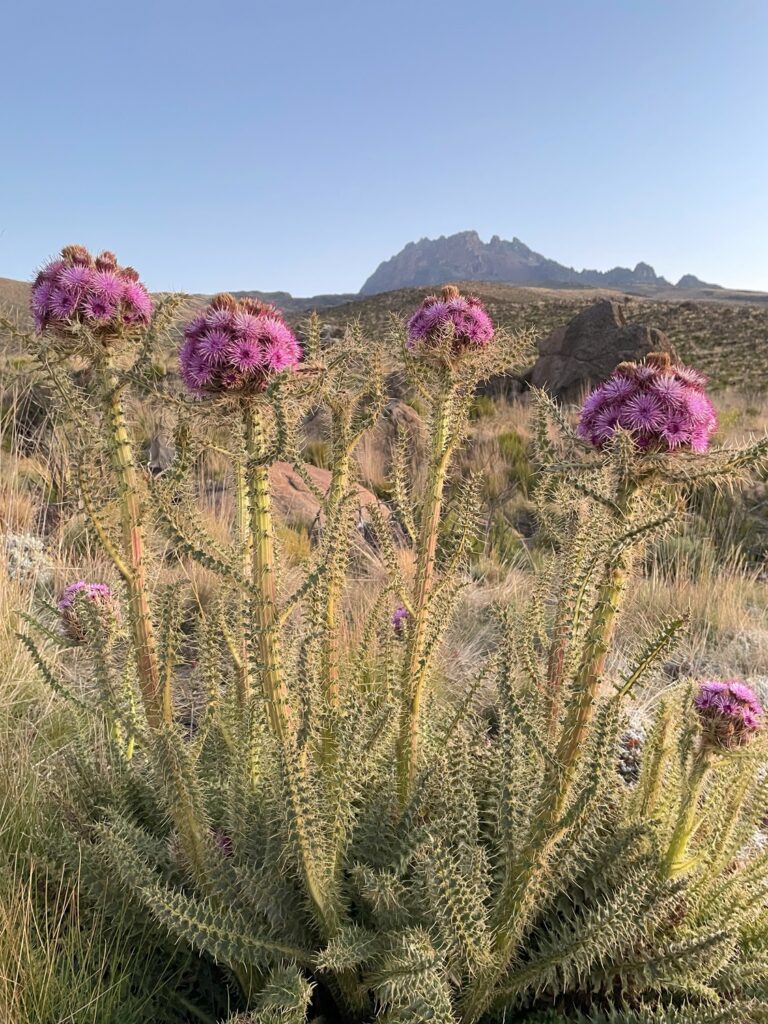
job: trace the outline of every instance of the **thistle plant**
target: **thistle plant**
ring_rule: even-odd
[[[40,342],[37,349],[42,362],[49,367],[57,356],[77,355],[85,359],[95,376],[100,397],[104,439],[108,447],[117,490],[122,526],[122,544],[119,550],[106,535],[95,510],[83,497],[95,528],[105,542],[106,550],[126,585],[129,602],[129,620],[133,638],[139,683],[147,719],[154,725],[171,717],[170,695],[161,685],[145,558],[144,523],[145,513],[134,455],[126,421],[122,395],[127,382],[121,366],[151,322],[153,303],[134,268],[119,266],[113,253],[104,252],[94,258],[83,246],[68,246],[38,273],[32,288],[31,307]]]
[[[664,623],[611,701],[601,702],[600,695],[617,618],[638,550],[654,535],[680,521],[680,494],[705,480],[733,479],[741,469],[765,459],[765,441],[745,451],[714,453],[699,466],[694,458],[707,450],[716,421],[701,378],[687,368],[672,366],[667,356],[653,354],[642,364],[624,364],[586,399],[575,436],[554,405],[539,397],[542,411],[538,435],[540,471],[545,481],[538,492],[541,513],[563,545],[560,557],[566,568],[561,574],[551,634],[544,623],[541,606],[534,602],[523,640],[522,664],[548,732],[542,735],[515,695],[511,699],[513,713],[540,745],[544,781],[529,820],[526,842],[506,851],[498,899],[493,916],[494,936],[492,964],[473,979],[463,998],[463,1021],[477,1021],[498,1002],[493,993],[518,956],[537,909],[537,896],[548,877],[559,848],[594,795],[597,782],[583,774],[596,729],[615,729],[621,702],[684,626],[684,617]],[[602,453],[596,460],[579,450],[579,437]],[[554,445],[547,428],[550,421],[559,428],[559,443]],[[509,665],[505,671],[512,677],[516,667]]]
[[[402,594],[403,605],[409,617],[406,654],[403,661],[401,722],[398,761],[400,795],[404,803],[412,793],[420,765],[422,734],[422,709],[428,690],[431,668],[443,624],[448,620],[438,602],[451,600],[449,589],[436,583],[439,532],[443,510],[445,482],[455,453],[466,432],[471,402],[478,383],[494,371],[503,372],[518,355],[500,339],[495,343],[493,322],[478,299],[462,297],[455,286],[445,286],[440,296],[428,296],[408,322],[404,350],[409,378],[430,408],[429,460],[423,498],[416,522],[410,509],[405,509],[403,517],[415,541],[416,571],[415,587],[410,595]],[[471,503],[467,494],[469,509],[464,509],[464,533],[451,557],[454,574],[466,554],[467,540],[471,530]],[[450,589],[450,571],[446,581]]]
[[[153,624],[162,714],[137,666],[146,634],[135,630],[135,566],[91,507],[93,527],[126,581],[129,643],[109,632],[87,583],[70,594],[85,623],[83,642],[60,656],[89,664],[98,692],[74,692],[28,635],[26,647],[81,726],[76,769],[89,783],[72,813],[65,855],[96,887],[126,899],[163,934],[196,954],[197,969],[222,987],[210,1006],[230,1003],[232,1024],[308,1021],[466,1024],[547,1019],[691,1024],[726,1019],[758,1022],[768,1015],[768,857],[750,847],[768,796],[758,757],[765,750],[758,700],[739,684],[709,682],[695,693],[687,680],[654,702],[638,772],[627,782],[616,769],[628,703],[687,626],[682,612],[637,641],[629,668],[619,676],[612,663],[615,628],[645,545],[681,524],[688,495],[703,482],[733,484],[766,461],[766,440],[742,449],[712,449],[714,419],[701,379],[659,357],[625,366],[588,401],[577,429],[546,395],[536,394],[536,503],[542,541],[526,610],[496,608],[495,646],[456,700],[441,689],[441,644],[466,582],[477,520],[477,482],[452,478],[477,382],[513,362],[522,342],[495,329],[480,303],[447,288],[394,330],[390,352],[368,345],[354,326],[338,346],[319,351],[316,319],[303,352],[283,317],[261,304],[219,295],[183,329],[176,459],[132,508],[167,537],[170,565],[198,561],[215,585],[214,597],[189,614],[183,574],[158,591]],[[383,364],[397,357],[427,413],[430,445],[421,467],[403,437],[394,445],[390,508],[372,506],[372,598],[353,631],[342,627],[352,571],[357,447],[384,405]],[[274,529],[272,480],[283,462],[297,469],[312,488],[319,509],[315,545],[298,579],[286,567]],[[200,512],[194,468],[212,448],[230,465],[235,520],[214,537]],[[300,423],[318,405],[323,408],[331,473],[324,491],[301,460]],[[121,336],[80,324],[80,306],[64,333],[112,350]],[[115,458],[115,491],[124,506],[125,466]],[[94,720],[108,724],[100,749],[88,743]],[[121,388],[140,378],[113,368]]]
[[[274,375],[284,370],[293,370],[299,362],[300,350],[294,335],[276,311],[255,300],[247,299],[237,302],[231,295],[223,294],[214,298],[208,308],[185,327],[185,341],[180,353],[181,375],[194,395],[203,398],[236,397],[236,408],[242,418],[245,438],[245,485],[250,535],[243,534],[242,566],[251,576],[252,610],[257,631],[261,678],[270,725],[276,737],[284,742],[290,729],[290,705],[281,667],[275,584],[274,533],[268,477],[269,465],[276,455],[268,449],[264,403],[259,400]],[[247,663],[249,652],[244,650],[245,663],[241,676],[240,699],[244,708],[251,697],[251,673]],[[242,491],[238,498],[240,509],[243,498]]]

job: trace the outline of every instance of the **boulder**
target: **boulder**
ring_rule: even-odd
[[[623,307],[617,302],[602,298],[580,313],[567,324],[558,328],[539,344],[540,357],[525,377],[529,384],[546,390],[561,401],[576,401],[585,390],[609,376],[620,362],[639,361],[654,350],[667,352],[674,357],[674,352],[666,335],[658,329],[627,321]]]
[[[277,514],[286,524],[306,526],[312,535],[322,528],[321,508],[317,496],[305,481],[289,463],[279,461],[270,466],[270,480],[272,497]],[[372,492],[358,484],[356,518],[360,540],[364,545],[374,546],[370,525],[369,505],[378,505],[385,520],[391,521],[391,512]],[[311,483],[323,494],[327,493],[332,475],[329,470],[307,465],[306,470]]]
[[[387,493],[391,485],[393,466],[393,451],[399,436],[404,435],[412,466],[416,470],[423,462],[427,432],[423,420],[412,406],[399,399],[392,399],[386,403],[380,417],[372,429],[363,437],[356,454],[365,479],[381,493]]]

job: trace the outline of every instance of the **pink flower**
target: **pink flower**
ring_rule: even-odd
[[[242,373],[247,373],[263,365],[264,361],[263,351],[258,342],[244,338],[232,342],[230,349],[230,359],[234,368]]]
[[[625,404],[622,419],[622,424],[626,429],[650,433],[660,428],[663,422],[664,410],[659,400],[653,395],[645,393],[637,393]]]
[[[107,297],[96,294],[93,294],[86,298],[83,304],[84,311],[90,321],[97,323],[100,322],[110,322],[115,316],[117,307],[115,303]]]
[[[222,308],[209,306],[205,314],[205,322],[207,327],[214,328],[231,329],[233,326],[233,313],[231,309],[227,307]]]
[[[197,349],[199,353],[210,366],[218,365],[226,359],[231,340],[230,333],[221,328],[210,328],[199,338]]]
[[[638,393],[638,387],[632,379],[622,374],[616,373],[603,386],[603,393],[612,401],[623,401],[631,398]]]
[[[152,300],[133,269],[119,267],[113,253],[101,253],[95,260],[83,246],[69,246],[62,250],[61,257],[51,262],[40,271],[32,285],[31,308],[38,332],[48,329],[57,337],[70,339],[76,336],[72,322],[98,332],[101,337],[122,332],[129,328],[149,324],[152,312]]]
[[[251,340],[258,340],[260,332],[261,323],[259,318],[251,313],[243,311],[237,311],[232,318],[232,326],[239,336]]]
[[[654,393],[671,407],[682,407],[690,390],[671,373],[662,373],[648,383],[653,393]]]
[[[94,278],[96,274],[91,268],[80,264],[74,264],[63,268],[60,273],[60,280],[63,287],[74,292],[81,292],[92,286]]]
[[[263,348],[265,364],[272,372],[278,372],[297,363],[300,357],[300,348],[293,333],[282,320],[273,316],[263,318],[258,334]]]
[[[404,632],[406,624],[410,616],[408,611],[404,606],[399,605],[392,614],[391,621],[392,627],[394,632],[397,636],[401,636]]]
[[[686,448],[699,453],[706,451],[717,426],[717,418],[713,407],[704,390],[705,378],[690,368],[671,364],[669,357],[663,354],[650,354],[644,364],[623,363],[619,366],[610,379],[593,390],[583,403],[577,430],[580,437],[597,446],[605,445],[619,427],[630,432],[639,450],[656,451],[673,451]]]
[[[79,580],[66,586],[57,603],[57,607],[61,611],[73,607],[76,599],[81,596],[88,600],[95,602],[108,600],[112,595],[108,585],[100,583],[89,583],[84,580]]]
[[[91,286],[95,294],[102,298],[116,304],[123,296],[125,287],[124,284],[114,271],[107,270],[98,271],[94,274]]]
[[[690,444],[692,437],[691,429],[684,419],[674,414],[667,418],[660,432],[661,436],[665,441],[669,449],[672,450],[686,444]]]
[[[452,350],[454,354],[484,347],[490,343],[494,333],[493,322],[479,299],[472,297],[463,297],[454,286],[447,286],[442,289],[441,297],[428,296],[409,320],[407,328],[407,345],[412,350],[433,348],[439,345],[442,337],[452,334]]]
[[[62,321],[73,318],[79,302],[79,297],[77,293],[60,287],[52,290],[48,311]]]
[[[179,353],[182,378],[189,389],[198,396],[233,392],[250,393],[263,391],[272,375],[281,371],[295,369],[301,360],[301,349],[292,331],[278,312],[271,307],[249,298],[238,301],[231,295],[224,294],[215,297],[206,309],[186,325],[184,342]]]

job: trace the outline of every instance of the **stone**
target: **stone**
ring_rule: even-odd
[[[655,351],[667,352],[675,359],[675,353],[666,335],[658,329],[627,321],[623,307],[617,302],[607,299],[601,299],[581,312],[567,324],[558,328],[539,344],[540,357],[525,378],[529,384],[546,390],[559,400],[567,402],[578,400],[585,391],[610,376],[618,364],[625,361],[640,361],[649,353]]]
[[[295,469],[287,462],[277,461],[270,468],[271,493],[277,516],[289,525],[300,525],[308,528],[311,535],[316,535],[322,530],[323,522],[321,506],[317,496]],[[374,547],[369,506],[377,504],[385,521],[394,523],[389,509],[369,489],[356,485],[357,505],[355,512],[359,542],[365,547]],[[306,471],[312,486],[325,495],[330,485],[331,471],[307,464]]]

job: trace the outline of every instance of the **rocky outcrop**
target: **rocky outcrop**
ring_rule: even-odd
[[[713,289],[722,290],[720,285],[704,282],[694,275],[690,274],[684,274],[678,281],[675,286],[676,289],[684,290]]]
[[[517,238],[508,241],[494,235],[488,243],[483,242],[476,231],[466,231],[449,236],[410,242],[396,255],[382,263],[361,288],[360,295],[371,295],[402,288],[438,285],[455,281],[503,282],[521,285],[628,288],[637,287],[642,290],[669,289],[671,284],[648,264],[640,261],[634,268],[616,267],[609,271],[581,270],[567,267],[534,251]]]
[[[580,313],[567,324],[555,330],[539,344],[540,357],[525,378],[531,385],[545,389],[561,401],[577,400],[586,389],[609,376],[620,362],[641,360],[651,351],[665,351],[675,356],[670,343],[663,331],[635,323],[628,323],[623,309],[619,303],[608,300],[600,300]]]

